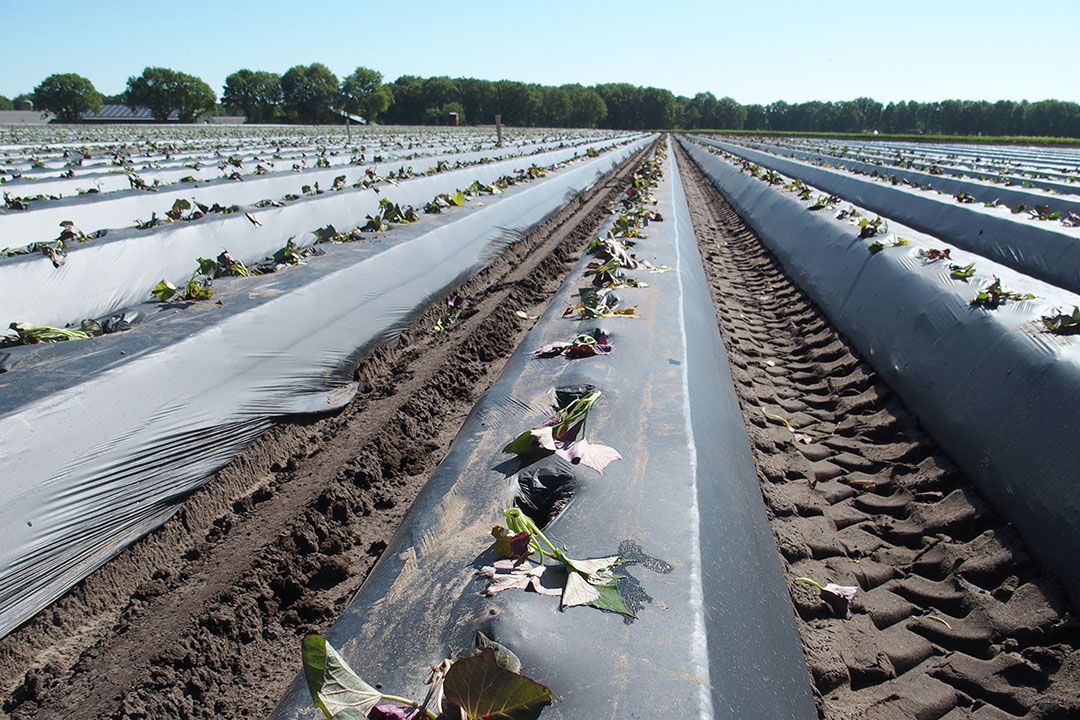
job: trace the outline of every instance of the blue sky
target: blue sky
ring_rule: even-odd
[[[749,102],[835,100],[867,95],[883,101],[906,99],[1058,99],[1080,101],[1080,53],[1070,35],[1080,24],[1080,0],[917,0],[885,2],[673,0],[594,2],[587,0],[398,2],[357,0],[293,0],[289,2],[240,0],[164,2],[160,0],[0,0],[4,39],[0,45],[0,93],[9,97],[30,90],[51,72],[76,72],[86,76],[106,95],[122,91],[127,77],[158,64],[202,76],[219,94],[226,74],[243,67],[281,72],[294,65],[321,61],[341,76],[360,64],[380,70],[389,81],[402,74],[466,76],[557,84],[625,81],[662,87],[687,96],[703,90]]]

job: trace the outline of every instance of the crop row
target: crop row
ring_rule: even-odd
[[[1020,211],[993,202],[982,203],[910,186],[884,178],[854,175],[846,171],[812,165],[722,141],[703,139],[705,143],[777,173],[783,173],[817,187],[824,192],[845,198],[872,211],[933,235],[995,261],[1070,290],[1080,290],[1080,227],[1075,227],[1074,216],[1064,216],[1040,207]]]
[[[187,494],[267,428],[275,416],[327,411],[346,403],[356,389],[353,376],[358,359],[411,322],[421,310],[489,262],[500,250],[565,203],[567,195],[592,187],[598,177],[647,143],[646,139],[582,161],[537,183],[403,241],[368,250],[365,243],[330,244],[325,256],[309,259],[309,266],[263,278],[226,279],[237,286],[231,302],[221,306],[209,302],[203,312],[172,314],[178,333],[165,343],[151,329],[102,338],[97,351],[68,356],[64,373],[53,372],[54,362],[41,355],[40,371],[20,370],[22,392],[7,394],[0,424],[6,450],[0,461],[0,476],[17,480],[4,486],[0,514],[0,635],[7,632],[129,543],[167,518]],[[332,213],[319,210],[319,228]],[[67,352],[70,342],[55,348]],[[16,407],[12,395],[24,399]]]
[[[1032,278],[986,258],[985,254],[957,251],[947,237],[926,235],[887,216],[873,216],[865,206],[843,204],[842,198],[743,159],[722,155],[687,141],[683,145],[803,289],[889,383],[928,430],[1001,511],[1015,523],[1032,548],[1060,575],[1075,597],[1080,591],[1080,541],[1076,526],[1080,505],[1071,491],[1080,447],[1068,438],[1080,420],[1080,407],[1074,401],[1080,386],[1080,295]]]

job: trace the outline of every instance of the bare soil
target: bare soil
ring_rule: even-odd
[[[446,310],[437,306],[395,342],[377,352],[357,370],[362,389],[352,403],[334,416],[300,418],[275,426],[195,493],[163,527],[132,546],[0,643],[0,709],[14,718],[210,718],[265,717],[300,668],[299,642],[307,632],[325,630],[342,611],[384,549],[425,480],[449,448],[470,408],[498,375],[531,323],[514,315],[517,309],[536,316],[551,298],[647,150],[623,163],[589,192],[569,203],[459,291],[479,312],[446,332],[436,333],[431,326]]]
[[[678,158],[725,345],[757,460],[762,491],[792,599],[820,714],[828,719],[937,720],[1026,718],[1045,720],[1080,719],[1080,628],[1061,587],[1032,560],[1012,526],[990,507],[967,477],[957,469],[876,373],[831,326],[821,311],[784,275],[783,268],[680,148]],[[813,586],[793,581],[798,576],[859,587],[849,620],[834,615]]]

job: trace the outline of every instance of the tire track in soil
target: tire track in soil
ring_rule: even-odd
[[[803,576],[859,587],[848,621],[833,617],[811,586],[792,582],[789,586],[820,715],[832,719],[937,720],[1024,718],[1046,720],[1080,719],[1080,627],[1059,584],[1032,561],[1013,528],[988,505],[868,364],[864,363],[812,302],[784,274],[779,263],[679,147],[677,156],[723,337],[758,466],[762,493],[787,579]]]
[[[340,614],[378,558],[428,476],[445,454],[474,403],[496,378],[532,323],[514,315],[517,308],[535,316],[550,300],[650,147],[635,155],[552,216],[459,290],[479,311],[447,332],[435,333],[431,326],[445,311],[441,301],[391,345],[378,350],[357,369],[361,392],[335,416],[302,418],[275,426],[196,492],[165,525],[118,556],[0,643],[0,676],[7,684],[2,709],[14,718],[265,717],[300,668],[299,642],[307,632],[324,630]]]

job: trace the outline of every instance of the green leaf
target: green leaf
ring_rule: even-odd
[[[500,667],[494,649],[484,649],[477,655],[457,660],[446,674],[443,687],[445,699],[460,708],[469,720],[534,720],[554,699],[549,688],[525,676]]]
[[[518,673],[521,671],[522,665],[518,657],[511,651],[503,645],[489,638],[483,633],[478,631],[476,639],[477,651],[479,653],[485,650],[492,650],[495,654],[497,663],[505,669],[511,672]]]
[[[352,718],[365,718],[384,697],[356,674],[323,636],[311,634],[303,642],[302,651],[304,672],[314,705],[322,711],[328,720],[344,720]]]
[[[523,432],[505,446],[503,452],[511,453],[520,455],[527,453],[535,447],[535,436],[533,436],[531,430],[528,430]]]
[[[599,585],[593,584],[599,595],[597,599],[590,603],[591,606],[599,609],[624,615],[632,618],[636,618],[636,614],[632,612],[618,590],[616,581],[614,579],[609,583]]]
[[[158,301],[165,302],[175,296],[179,290],[177,287],[167,280],[163,279],[152,288],[151,293]]]

